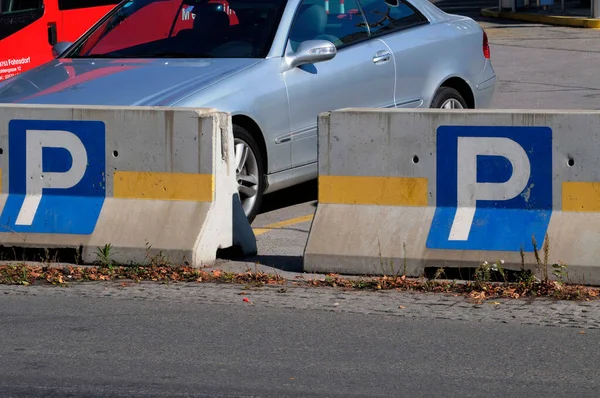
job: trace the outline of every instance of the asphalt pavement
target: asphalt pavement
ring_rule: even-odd
[[[242,286],[199,284],[141,284],[124,288],[117,283],[86,283],[67,288],[45,287],[0,286],[0,337],[0,396],[5,397],[186,397],[411,397],[597,397],[600,386],[598,363],[600,356],[600,306],[597,302],[555,303],[545,300],[503,300],[476,305],[453,295],[416,294],[396,292],[342,291],[334,288],[276,287],[249,289]]]
[[[496,1],[464,1],[442,0],[434,3],[448,12],[467,15],[477,20],[486,31],[490,42],[492,62],[499,80],[491,107],[505,109],[600,109],[600,74],[598,70],[600,59],[600,35],[597,30],[563,27],[498,20],[481,17],[478,9],[497,5]],[[317,182],[312,182],[264,197],[267,206],[252,224],[257,233],[259,256],[251,259],[261,263],[288,270],[299,269],[310,225],[310,217],[314,214],[317,196]]]
[[[448,13],[468,16],[477,20],[482,19],[480,10],[483,8],[498,7],[498,0],[431,0],[429,1]]]

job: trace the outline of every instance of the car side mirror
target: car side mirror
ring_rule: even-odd
[[[72,44],[71,42],[57,42],[52,48],[52,55],[55,59],[56,58],[69,48]]]
[[[291,69],[305,64],[322,62],[330,60],[335,57],[337,51],[335,46],[332,42],[325,40],[308,40],[300,43],[296,51],[286,57],[289,69]]]

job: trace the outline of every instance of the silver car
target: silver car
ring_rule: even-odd
[[[57,59],[8,80],[0,86],[0,102],[11,103],[209,107],[232,112],[239,190],[246,216],[252,221],[259,210],[264,194],[317,178],[317,115],[321,112],[348,107],[391,108],[395,107],[470,108],[489,107],[496,81],[486,34],[476,22],[469,18],[445,13],[426,0],[124,0],[74,43],[58,43],[55,47]]]

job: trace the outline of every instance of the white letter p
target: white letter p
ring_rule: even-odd
[[[457,162],[457,209],[450,233],[449,240],[458,241],[467,241],[475,213],[477,200],[509,200],[517,196],[526,188],[530,175],[530,164],[529,159],[523,147],[516,142],[508,138],[488,137],[458,137]],[[477,155],[500,156],[505,158],[511,163],[513,171],[508,181],[500,183],[477,183]]]
[[[42,197],[42,190],[50,188],[68,189],[80,182],[86,171],[88,159],[85,147],[79,138],[71,132],[58,130],[26,130],[26,196],[20,210],[15,225],[31,225],[33,221]],[[70,152],[72,159],[71,168],[65,172],[51,172],[43,173],[42,151],[43,147],[62,148]]]

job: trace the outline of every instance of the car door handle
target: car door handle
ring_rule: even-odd
[[[386,62],[390,60],[391,56],[390,52],[389,52],[385,50],[381,50],[376,53],[373,58],[373,63],[377,64]]]

